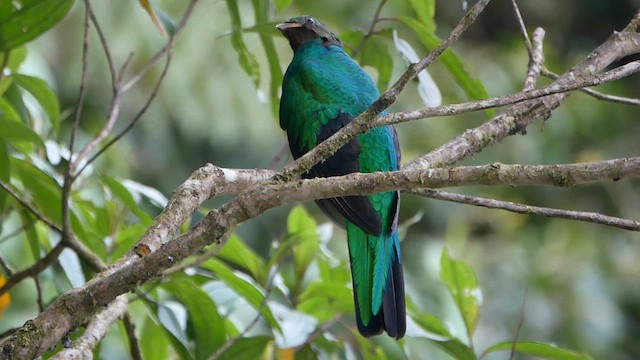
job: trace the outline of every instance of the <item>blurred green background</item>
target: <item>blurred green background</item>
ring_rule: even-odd
[[[588,353],[595,358],[634,359],[640,357],[640,234],[586,223],[511,214],[506,212],[440,202],[404,195],[401,221],[423,212],[424,217],[410,228],[402,244],[408,296],[424,310],[435,314],[464,339],[463,322],[438,276],[441,247],[446,245],[454,256],[465,261],[477,271],[483,295],[480,324],[475,337],[476,349],[513,338],[523,315],[519,339],[544,341]],[[230,168],[280,168],[292,159],[280,156],[287,141],[268,102],[269,70],[258,36],[249,30],[242,35],[261,65],[261,80],[258,90],[238,64],[238,56],[231,45],[229,15],[224,1],[200,1],[189,25],[177,43],[168,75],[158,97],[138,125],[97,163],[97,172],[131,179],[160,190],[166,197],[197,168],[207,162]],[[584,94],[574,94],[545,123],[535,122],[524,136],[515,136],[468,159],[463,164],[483,164],[492,162],[546,164],[600,160],[640,155],[639,108],[598,101]],[[530,31],[540,25],[546,30],[545,51],[547,67],[558,74],[567,70],[615,31],[623,28],[640,5],[638,0],[521,1],[521,11]],[[494,97],[520,90],[529,60],[508,0],[495,0],[454,47]],[[452,189],[458,192],[542,206],[597,212],[640,220],[639,180],[623,181],[564,189],[548,187]],[[72,112],[77,102],[81,63],[83,6],[78,2],[60,25],[28,45],[29,57],[23,72],[46,78],[60,98],[62,111]],[[94,1],[94,8],[119,65],[133,52],[132,68],[138,68],[166,41],[151,24],[145,11],[134,1]],[[484,112],[424,120],[398,126],[404,163],[427,152],[486,119]],[[312,14],[340,34],[353,30],[367,31],[379,2],[326,0],[320,2],[296,1],[282,13],[270,13],[273,22],[302,14]],[[93,32],[82,142],[101,128],[111,99],[109,73],[96,36]],[[272,240],[284,234],[289,206],[272,210],[238,228],[238,234],[259,253],[266,254]],[[123,128],[143,103],[161,69],[157,68],[136,90],[127,94],[118,128]],[[437,1],[436,16],[439,36],[445,38],[464,13],[461,1]],[[443,66],[437,63],[428,69],[442,91],[444,103],[464,102],[467,98]],[[598,89],[604,92],[631,97],[640,95],[638,75]],[[412,83],[389,111],[409,110],[424,107]],[[413,44],[421,57],[427,54],[411,31],[398,22],[384,21],[378,28],[392,28]],[[0,330],[33,316],[36,310],[32,304],[6,315],[0,324]],[[406,339],[420,355],[443,358],[447,356],[424,339]],[[406,1],[389,0],[381,16],[412,15]],[[186,2],[159,0],[155,3],[175,20],[181,15]],[[283,71],[292,56],[287,42],[272,30]],[[238,1],[244,27],[254,25],[253,9],[249,1]],[[393,82],[407,66],[388,41],[394,61]],[[24,283],[14,292],[14,305],[34,294]],[[336,231],[333,247],[345,254],[344,233]],[[68,139],[71,120],[65,120],[59,139]],[[320,222],[327,221],[311,203],[307,205]],[[208,208],[225,200],[216,199]],[[376,70],[366,68],[376,78]],[[550,82],[541,78],[539,85]]]

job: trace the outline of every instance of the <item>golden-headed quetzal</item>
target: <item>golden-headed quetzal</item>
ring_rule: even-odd
[[[284,76],[280,106],[280,126],[286,131],[292,156],[297,159],[346,125],[375,101],[379,96],[379,92],[371,79],[355,61],[345,53],[338,37],[327,27],[310,16],[301,16],[289,20],[276,26],[290,42],[294,56]],[[397,227],[399,207],[399,193],[394,191],[364,196],[348,196],[317,200],[318,206],[330,219],[340,226],[346,228],[351,265],[357,325],[361,334],[365,336],[379,335],[384,329],[391,337],[398,339],[405,335],[406,321],[403,275]],[[400,159],[400,151],[395,130],[391,125],[373,129],[350,141],[327,160],[314,166],[308,173],[304,174],[304,178],[338,176],[356,172],[366,173],[398,170]]]

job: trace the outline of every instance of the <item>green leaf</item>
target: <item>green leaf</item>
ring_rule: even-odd
[[[470,100],[477,100],[489,98],[489,94],[479,78],[474,75],[470,67],[464,63],[460,57],[449,47],[438,59],[447,69],[451,74]],[[437,36],[434,31],[420,22],[410,17],[405,16],[401,16],[397,19],[411,28],[421,41],[426,48],[430,51],[440,45],[441,41]],[[494,113],[494,109],[488,109],[484,111],[488,117],[493,117]]]
[[[473,350],[459,339],[452,335],[446,326],[437,318],[431,314],[420,312],[412,302],[407,298],[407,313],[414,321],[428,333],[428,335],[424,336],[434,342],[436,346],[437,346],[449,354],[454,358],[460,360],[474,360],[477,358]]]
[[[6,7],[0,13],[0,51],[5,51],[21,45],[33,39],[48,30],[60,21],[66,15],[73,5],[74,0],[48,0],[32,1],[18,0],[11,3],[19,5],[14,7],[13,11],[8,11]]]
[[[7,184],[10,182],[10,177],[11,171],[9,155],[7,147],[8,145],[0,137],[0,180]],[[3,213],[7,204],[8,193],[4,190],[0,190],[0,213]],[[0,223],[0,233],[2,230],[2,226]]]
[[[443,248],[441,259],[441,271],[440,275],[441,279],[445,284],[452,295],[464,321],[469,339],[472,339],[477,323],[479,314],[479,306],[481,302],[481,292],[477,282],[476,275],[469,265],[461,261],[451,258],[446,248]]]
[[[225,341],[226,336],[224,323],[217,310],[216,305],[208,294],[205,292],[192,281],[184,276],[163,285],[163,288],[169,290],[186,308],[189,314],[188,321],[193,327],[195,335],[194,339],[196,359],[206,359],[216,351]]]
[[[5,51],[3,54],[9,54],[9,59],[7,64],[7,68],[12,72],[17,72],[24,61],[27,55],[27,50],[25,45]]]
[[[58,100],[55,94],[51,89],[46,82],[38,78],[30,76],[16,74],[11,76],[17,84],[32,95],[39,103],[48,116],[54,130],[57,131],[59,126],[59,107]]]
[[[262,315],[272,328],[280,332],[281,330],[279,325],[268,306],[262,304],[265,300],[264,294],[252,284],[243,279],[237,275],[225,264],[215,259],[208,259],[202,266],[202,267],[211,271],[219,277],[224,283],[235,291],[238,295],[242,297],[257,310],[261,312]]]
[[[226,0],[232,24],[231,43],[236,52],[238,53],[240,66],[252,80],[256,88],[258,88],[260,84],[260,74],[259,65],[254,55],[249,50],[242,37],[242,25],[237,1],[233,0]]]
[[[179,354],[179,358],[189,360],[194,359],[193,353],[189,350],[189,343],[185,331],[181,328],[180,323],[177,317],[177,314],[172,307],[165,305],[157,305],[157,316],[160,323],[161,323],[166,335],[169,337],[175,351]],[[176,304],[182,308],[182,305]]]
[[[354,310],[352,290],[346,286],[347,283],[340,284],[334,283],[327,283],[320,281],[316,281],[307,286],[299,297],[297,309],[303,312],[313,315],[320,321],[327,321],[339,314],[353,313]]]
[[[140,219],[141,223],[147,226],[150,226],[152,222],[151,216],[143,210],[142,210],[126,187],[122,185],[122,183],[111,178],[104,176],[103,175],[102,179],[104,183],[115,197],[122,202],[122,204]]]
[[[223,247],[221,247],[218,253],[218,257],[230,262],[246,270],[260,283],[264,283],[266,275],[265,262],[234,233],[228,240]]]
[[[435,15],[435,0],[408,0],[413,9],[417,16],[419,21],[431,32],[435,32],[436,26],[434,19]]]
[[[40,260],[40,244],[35,226],[36,221],[34,217],[29,210],[20,206],[20,210],[19,212],[22,224],[24,228],[24,232],[32,254],[34,261]]]
[[[287,226],[289,237],[294,239],[293,253],[294,257],[294,264],[298,282],[301,281],[310,263],[318,253],[319,249],[319,244],[318,242],[319,236],[316,230],[317,223],[301,204],[292,209],[288,217]]]
[[[274,0],[275,5],[276,9],[276,12],[281,12],[287,9],[293,2],[293,0]]]
[[[140,344],[142,355],[145,360],[164,360],[169,358],[169,354],[168,339],[165,332],[162,327],[154,321],[152,317],[146,317],[142,330],[140,333]]]
[[[360,59],[360,63],[364,66],[370,66],[376,69],[378,73],[378,86],[380,93],[386,90],[390,81],[393,69],[393,60],[389,52],[389,48],[386,42],[378,35],[370,38],[365,42],[361,52],[358,57]]]
[[[12,102],[7,97],[2,97],[0,100],[0,118],[3,122],[8,121],[12,123],[22,123],[22,117]],[[22,105],[21,103],[17,105]]]
[[[270,1],[266,0],[253,0],[253,2],[256,24],[255,28],[258,28],[258,34],[266,55],[269,67],[270,80],[269,87],[269,94],[271,107],[274,118],[278,119],[279,107],[279,90],[282,82],[283,76],[277,51],[276,50],[272,34],[275,28],[274,25],[268,22],[268,15],[270,12]],[[266,27],[259,26],[263,24],[269,24]],[[276,7],[278,6],[276,1]]]
[[[16,85],[14,81],[6,90],[2,97],[7,103],[11,105],[11,110],[2,109],[6,117],[11,120],[24,122],[25,124],[29,124],[30,116],[29,118],[29,113],[23,98],[23,94],[20,88]]]
[[[38,134],[37,134],[21,121],[13,121],[13,117],[17,115],[16,113],[10,113],[9,104],[4,99],[0,99],[0,139],[2,139],[8,143],[12,143],[27,142],[32,143],[43,149],[45,148],[44,143]]]
[[[255,337],[241,338],[221,354],[217,359],[220,360],[253,359],[261,359],[266,347],[272,339],[266,336],[257,336]]]
[[[167,34],[172,37],[174,35],[176,26],[173,20],[160,8],[150,1],[146,0],[139,0],[140,4],[143,8],[149,15],[153,23],[158,29],[163,36]]]
[[[32,164],[23,160],[10,157],[12,175],[18,178],[27,192],[31,195],[33,205],[52,221],[58,224],[61,222],[61,187],[50,175]]]
[[[0,96],[2,96],[7,89],[13,84],[13,78],[9,76],[5,77],[0,80]]]
[[[554,345],[540,342],[520,341],[515,344],[515,351],[521,353],[552,360],[588,360],[591,358],[584,354],[578,353],[574,351],[560,348]],[[513,347],[513,342],[503,342],[492,346],[485,350],[484,354],[487,354],[491,352],[502,351],[510,351]]]

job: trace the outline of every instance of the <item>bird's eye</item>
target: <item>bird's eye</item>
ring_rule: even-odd
[[[315,24],[316,24],[316,20],[314,18],[310,17],[307,19],[307,23],[312,25]]]

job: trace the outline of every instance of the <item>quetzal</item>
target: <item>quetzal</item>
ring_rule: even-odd
[[[284,76],[280,106],[280,126],[286,131],[292,156],[297,159],[349,123],[379,97],[379,92],[369,76],[343,49],[340,40],[330,29],[310,16],[301,16],[289,20],[276,26],[290,42],[294,56]],[[405,335],[406,321],[403,273],[397,227],[399,207],[399,193],[394,191],[364,196],[348,196],[317,200],[318,206],[330,219],[340,226],[346,228],[353,284],[356,320],[360,333],[365,336],[379,335],[384,329],[391,337],[398,339]],[[398,170],[400,159],[400,151],[395,130],[391,125],[373,129],[350,141],[327,160],[314,166],[308,173],[304,174],[305,178],[338,176],[356,172],[366,173]]]

